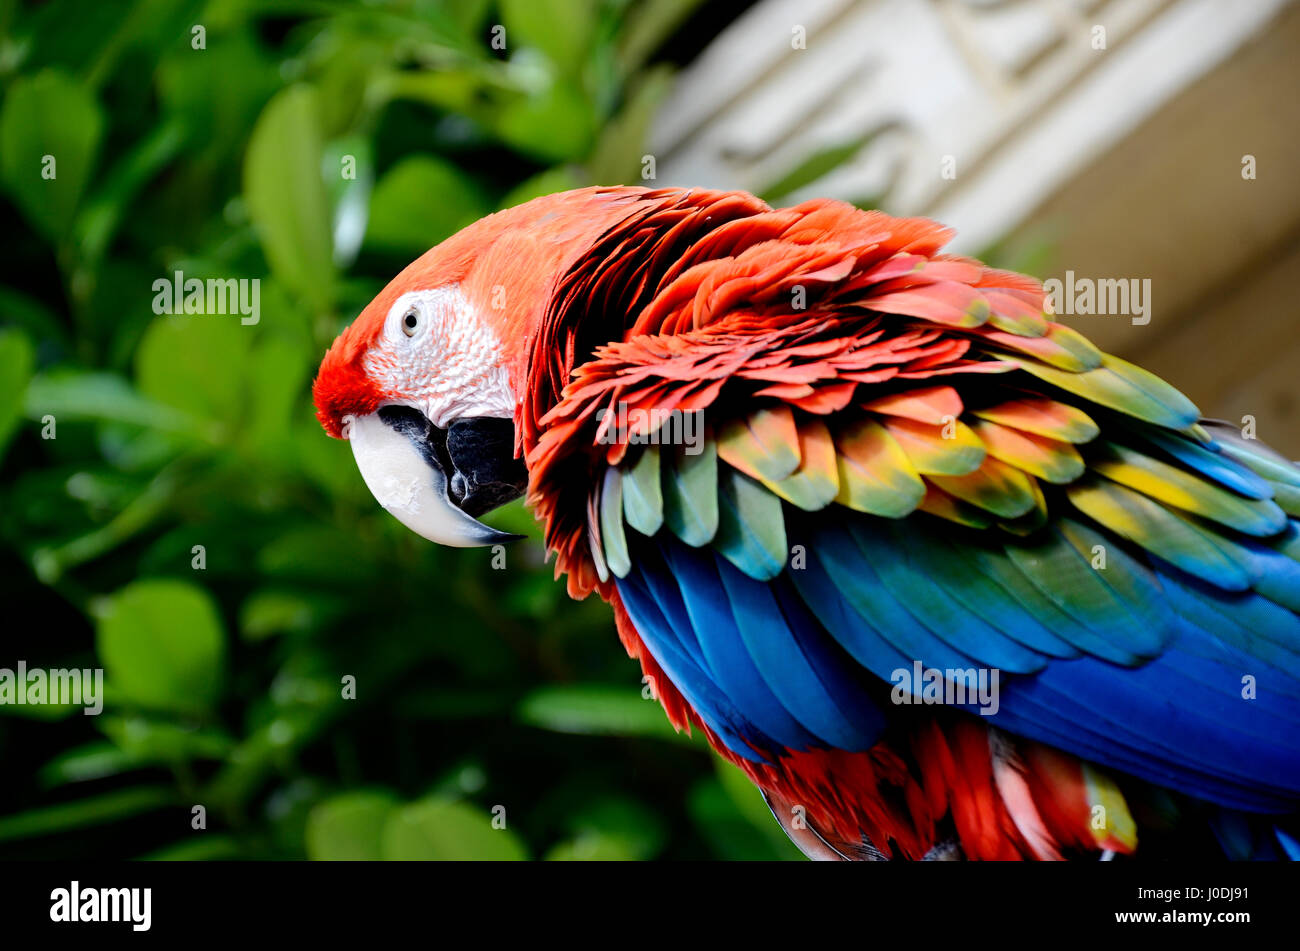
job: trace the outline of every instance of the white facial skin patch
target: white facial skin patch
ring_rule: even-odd
[[[410,292],[399,297],[388,313],[381,336],[362,360],[366,373],[386,393],[395,395],[391,401],[419,409],[435,425],[443,429],[454,419],[473,416],[512,417],[514,402],[505,369],[501,365],[500,342],[455,284],[437,288]]]

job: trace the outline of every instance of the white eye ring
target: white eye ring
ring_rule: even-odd
[[[411,306],[404,314],[400,323],[404,334],[409,337],[413,337],[417,332],[419,328],[419,314],[417,308]]]

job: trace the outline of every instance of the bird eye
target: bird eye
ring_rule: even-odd
[[[414,336],[419,324],[418,312],[413,308],[407,311],[402,320],[402,327],[405,334],[409,337]]]

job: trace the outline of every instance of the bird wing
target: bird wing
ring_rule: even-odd
[[[1204,424],[1187,397],[1150,373],[1103,352],[1043,312],[1041,288],[1026,278],[937,253],[948,233],[934,224],[818,202],[727,222],[690,246],[646,291],[631,327],[574,371],[529,457],[533,488],[564,566],[589,565],[595,587],[615,590],[648,650],[712,732],[739,758],[762,762],[790,750],[872,748],[890,722],[888,685],[917,662],[927,669],[998,671],[1000,697],[990,722],[1017,735],[1230,807],[1285,810],[1300,792],[1300,469],[1228,426]]]

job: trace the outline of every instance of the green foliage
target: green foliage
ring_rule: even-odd
[[[371,200],[366,242],[375,248],[400,252],[415,256],[494,210],[483,191],[473,179],[452,162],[430,155],[419,155],[402,159],[377,183]]]
[[[334,275],[330,221],[326,184],[321,173],[323,152],[319,92],[308,84],[298,84],[281,91],[267,104],[253,129],[244,159],[244,200],[272,272],[290,292],[307,300],[316,312],[327,312],[333,303]]]
[[[380,860],[384,857],[383,840],[385,825],[396,810],[396,800],[387,792],[356,791],[335,796],[316,805],[309,816],[306,831],[306,849],[309,857],[318,860]]]
[[[532,692],[519,704],[518,715],[523,722],[559,732],[613,736],[656,736],[666,739],[685,738],[675,732],[656,704],[648,702],[632,690],[587,685],[578,687],[546,687]]]
[[[7,191],[23,210],[34,227],[48,238],[61,239],[70,225],[91,173],[102,132],[103,118],[92,93],[59,70],[45,70],[33,76],[16,78],[8,88],[0,118],[0,169]]]
[[[524,846],[504,822],[495,826],[493,820],[478,810],[458,802],[436,797],[395,808],[384,820],[380,834],[379,851],[381,857],[388,860],[475,860],[516,861],[528,858]]]
[[[327,439],[313,415],[309,380],[331,339],[412,257],[480,216],[546,193],[595,183],[639,182],[648,125],[671,80],[659,52],[701,0],[393,0],[370,3],[56,0],[0,12],[0,486],[0,594],[9,610],[0,667],[104,669],[103,714],[85,717],[78,705],[0,705],[0,857],[523,859],[777,858],[790,856],[756,792],[719,777],[704,742],[674,733],[619,645],[607,605],[570,600],[545,563],[536,525],[518,502],[489,516],[497,526],[531,536],[508,550],[503,571],[488,551],[440,550],[408,532],[373,502],[344,443]],[[157,314],[176,272],[187,278],[259,281],[259,320],[235,314]]]
[[[16,328],[0,332],[0,460],[9,440],[22,415],[22,400],[32,374],[34,355],[32,346],[26,335]]]
[[[170,713],[200,715],[210,710],[220,694],[224,670],[225,636],[216,608],[207,592],[196,585],[170,580],[143,580],[128,585],[97,609],[96,652],[120,703]]]

